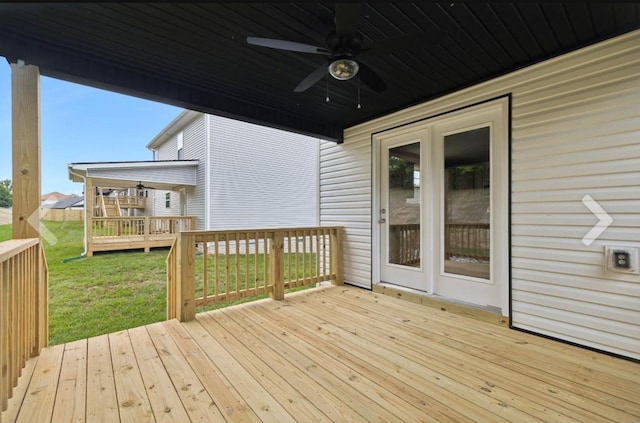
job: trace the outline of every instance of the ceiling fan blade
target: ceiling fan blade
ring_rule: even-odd
[[[387,87],[386,83],[379,77],[375,71],[365,64],[359,61],[359,70],[358,74],[360,78],[361,82],[376,92],[379,93],[383,92]]]
[[[323,64],[302,80],[294,90],[294,92],[301,92],[305,91],[319,81],[322,77],[326,75],[328,71],[326,64]]]
[[[353,37],[356,33],[360,18],[361,12],[361,3],[335,3],[335,19],[336,33],[340,38],[345,37]]]
[[[427,32],[425,33],[418,33],[394,37],[374,42],[371,46],[364,47],[360,52],[359,55],[380,55],[398,53],[415,48],[423,48],[440,44],[446,35],[444,32]]]
[[[276,39],[253,37],[247,37],[246,41],[248,44],[270,48],[298,52],[320,54],[325,54],[329,52],[325,48],[302,43]]]

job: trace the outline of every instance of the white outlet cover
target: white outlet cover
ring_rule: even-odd
[[[639,255],[640,247],[618,246],[605,246],[605,267],[607,271],[611,272],[629,274],[640,274]],[[614,266],[614,259],[613,257],[614,251],[623,251],[629,254],[630,265],[629,268],[620,268]]]

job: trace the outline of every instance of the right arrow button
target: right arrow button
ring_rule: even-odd
[[[582,241],[585,246],[590,246],[593,242],[596,239],[610,226],[614,219],[589,195],[585,195],[582,199],[582,203],[600,220],[595,225],[582,239]]]

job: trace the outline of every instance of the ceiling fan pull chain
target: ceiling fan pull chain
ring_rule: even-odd
[[[326,97],[325,101],[328,102],[330,101],[329,94],[328,73],[325,77],[326,83]]]
[[[361,93],[360,88],[360,77],[358,74],[358,85],[357,87],[358,91],[358,95],[357,100],[358,98],[357,105],[357,109],[361,109],[360,94]]]

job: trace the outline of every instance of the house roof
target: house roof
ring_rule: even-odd
[[[79,203],[83,202],[84,198],[85,197],[72,195],[64,199],[52,204],[48,204],[42,207],[44,208],[55,209],[65,209],[73,206]]]
[[[510,2],[461,3],[449,1],[445,3],[423,2],[363,3],[358,28],[365,44],[373,43],[374,51],[358,57],[384,80],[388,88],[379,94],[363,85],[358,93],[358,77],[348,81],[337,81],[325,76],[305,92],[293,92],[295,86],[314,70],[326,64],[325,55],[283,51],[247,44],[246,37],[265,37],[321,46],[334,26],[334,3],[287,3],[77,3],[0,4],[0,54],[12,62],[20,60],[39,66],[41,74],[171,104],[182,107],[340,141],[346,128],[573,50],[640,28],[639,2]],[[402,36],[400,43],[385,41]]]
[[[165,142],[171,138],[179,131],[192,121],[202,114],[202,113],[190,110],[184,110],[151,140],[145,147],[152,150],[156,149]]]
[[[49,192],[51,193],[42,194],[41,197],[41,201],[59,201],[69,197],[69,195],[58,192]]]

